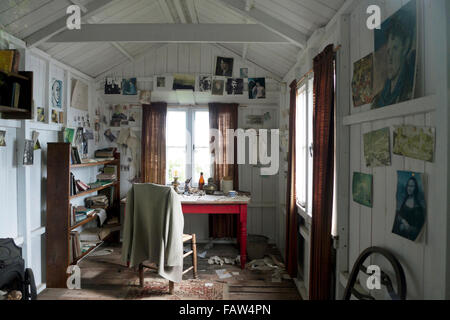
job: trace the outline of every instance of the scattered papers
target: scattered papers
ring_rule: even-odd
[[[208,264],[212,265],[213,264],[220,264],[221,266],[225,263],[224,262],[221,258],[217,256],[214,256],[208,259]]]
[[[217,256],[214,256],[210,258],[209,257],[208,262],[210,265],[215,264],[219,264],[222,266],[223,264],[227,264],[231,265],[240,264],[240,256],[238,256],[234,259],[230,258],[221,258]]]
[[[207,251],[205,251],[201,253],[197,253],[197,256],[201,258],[205,258],[207,253]]]
[[[109,255],[113,253],[113,249],[103,249],[105,250],[96,251],[90,254],[90,256],[105,256]]]
[[[253,260],[247,264],[247,268],[251,270],[268,271],[273,271],[272,276],[272,282],[282,282],[282,279],[290,279],[290,276],[286,272],[284,264],[280,262],[272,255],[265,257],[262,259]]]
[[[239,276],[239,272],[232,272],[232,275],[235,276]]]
[[[231,278],[233,276],[229,273],[228,273],[226,269],[218,269],[220,270],[216,270],[216,273],[219,277],[221,279]]]

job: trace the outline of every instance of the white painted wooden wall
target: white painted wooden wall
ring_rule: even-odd
[[[170,44],[157,48],[153,48],[135,60],[115,67],[108,72],[97,78],[97,91],[100,98],[104,100],[101,111],[110,119],[110,113],[107,108],[111,104],[127,104],[136,103],[136,98],[103,94],[105,77],[109,76],[122,77],[137,77],[138,89],[143,90],[153,90],[153,77],[157,75],[171,75],[175,73],[202,74],[214,74],[216,56],[234,57],[233,77],[240,77],[240,67],[249,68],[249,77],[266,77],[266,86],[268,93],[268,99],[262,100],[249,100],[247,92],[240,96],[225,95],[222,97],[212,96],[208,93],[194,93],[197,105],[205,106],[210,102],[222,102],[237,103],[249,107],[239,109],[239,121],[241,125],[246,114],[261,114],[270,109],[276,118],[272,122],[271,128],[278,128],[279,124],[278,116],[280,91],[280,84],[274,75],[248,61],[244,61],[234,53],[222,47],[208,44]],[[271,242],[275,242],[277,231],[276,209],[278,184],[278,175],[270,177],[260,177],[258,168],[248,166],[240,169],[240,189],[252,192],[252,201],[248,210],[248,234],[261,234],[269,237]],[[185,215],[185,232],[196,233],[200,242],[209,240],[208,225],[208,217],[204,215]],[[162,93],[154,91],[152,95],[152,101],[164,101],[170,105],[179,105],[175,92]],[[121,194],[125,196],[131,185],[127,180],[129,172],[121,172]],[[97,147],[118,146],[114,143],[109,143],[102,134],[108,127],[102,125],[100,133],[101,139]],[[118,134],[120,128],[112,128],[113,132]],[[136,134],[141,134],[138,128]]]

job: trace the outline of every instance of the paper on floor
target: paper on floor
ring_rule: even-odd
[[[231,278],[233,276],[229,273],[228,273],[226,269],[218,269],[220,270],[216,270],[216,273],[219,277],[221,279]]]

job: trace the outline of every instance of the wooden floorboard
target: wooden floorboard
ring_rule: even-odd
[[[207,250],[206,258],[198,258],[198,279],[224,283],[228,285],[226,298],[233,300],[301,300],[293,281],[284,279],[280,282],[272,282],[272,271],[243,270],[237,265],[208,265],[208,258],[213,256],[236,258],[239,253],[235,245],[217,244],[212,248]],[[79,265],[82,273],[81,290],[74,290],[49,288],[45,290],[37,297],[41,300],[110,300],[125,299],[129,291],[138,285],[138,273],[136,268],[129,268],[120,260],[120,245],[108,244],[99,249],[113,249],[113,253],[106,256],[87,256]],[[235,272],[232,278],[220,279],[216,273],[217,269],[225,269],[230,273]],[[278,251],[275,247],[271,247],[268,253],[274,255],[280,262],[282,260]],[[145,273],[145,279],[159,277],[153,272],[149,271]],[[192,279],[192,271],[185,275],[183,279]],[[191,261],[188,257],[185,261],[185,267],[190,266]],[[198,245],[198,253],[204,252],[203,245]]]

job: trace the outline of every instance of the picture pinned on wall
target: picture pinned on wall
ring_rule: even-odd
[[[435,145],[435,128],[429,127],[419,127],[409,125],[405,126],[394,126],[394,138],[393,153],[399,155],[426,161],[433,162]]]
[[[154,91],[171,91],[173,88],[173,77],[171,76],[155,76],[153,82],[154,83],[153,88]]]
[[[41,146],[38,138],[39,136],[39,132],[35,131],[33,131],[32,134],[32,138],[34,147],[33,150],[37,150],[41,149]]]
[[[71,128],[65,128],[64,131],[64,143],[70,143],[72,144],[74,140],[75,133],[75,129]]]
[[[420,173],[405,171],[398,171],[397,176],[396,211],[392,232],[393,233],[415,242],[421,232],[425,223],[426,215],[426,203],[425,199],[423,175]]]
[[[194,75],[186,74],[176,74],[174,75],[173,86],[173,90],[190,90],[194,91],[195,89],[195,77]]]
[[[240,68],[240,78],[248,78],[248,68]]]
[[[119,104],[115,105],[114,104],[113,112],[111,120],[110,126],[115,127],[120,127],[122,121],[127,121],[128,119],[125,109],[125,107]]]
[[[373,205],[372,200],[373,180],[373,176],[369,174],[366,174],[358,172],[354,172],[353,177],[352,189],[353,201],[362,205],[372,208]]]
[[[207,92],[211,91],[212,77],[209,75],[200,75],[199,78],[199,92]]]
[[[6,131],[0,130],[0,147],[5,147],[6,145]]]
[[[126,79],[122,79],[122,94],[125,95],[137,95],[137,79],[135,78],[128,78]]]
[[[138,106],[136,107],[131,107],[128,111],[128,117],[129,125],[132,126],[137,127],[135,126],[140,126],[142,122],[142,108]]]
[[[54,79],[52,80],[51,89],[51,104],[53,108],[62,108],[62,99],[63,93],[62,95],[63,86],[63,82],[60,80]]]
[[[366,162],[366,166],[368,167],[391,166],[390,143],[390,128],[384,128],[366,133],[363,137],[364,145],[364,154]]]
[[[244,82],[242,78],[228,78],[227,81],[226,88],[227,94],[232,95],[242,95],[243,93],[244,86]]]
[[[354,63],[353,77],[352,81],[352,85],[353,103],[354,107],[359,107],[359,106],[371,103],[373,98],[373,52],[365,57]]]
[[[105,94],[121,94],[122,90],[122,79],[120,78],[107,77],[105,81]]]
[[[23,165],[27,166],[29,165],[33,165],[34,159],[34,141],[32,140],[25,140],[24,150],[23,161]]]
[[[38,107],[37,110],[37,121],[40,122],[41,122],[45,123],[45,109],[43,108]]]
[[[381,24],[381,29],[374,29],[374,45],[375,49],[374,60],[374,95],[372,105],[372,109],[379,108],[409,100],[413,98],[415,86],[417,58],[416,57],[418,41],[417,40],[417,0],[411,0]]]
[[[111,130],[109,129],[107,129],[104,133],[104,135],[107,139],[109,142],[114,142],[116,140],[116,136],[113,135]]]
[[[140,90],[139,93],[139,103],[141,104],[145,104],[147,105],[151,103],[151,91],[149,90]]]
[[[93,140],[94,138],[94,134],[92,130],[88,130],[86,129],[83,135],[85,140]]]
[[[224,94],[225,79],[214,78],[212,82],[212,87],[211,92],[212,90],[212,95],[223,96]]]
[[[221,57],[217,57],[216,64],[216,68],[215,75],[218,76],[232,77],[233,75],[233,71],[234,59],[232,58]]]
[[[54,110],[52,110],[51,119],[53,124],[54,123],[58,123],[59,117],[58,111]]]
[[[248,81],[248,85],[249,99],[265,99],[266,97],[266,91],[265,86],[266,88],[265,82],[265,78],[249,78]]]

